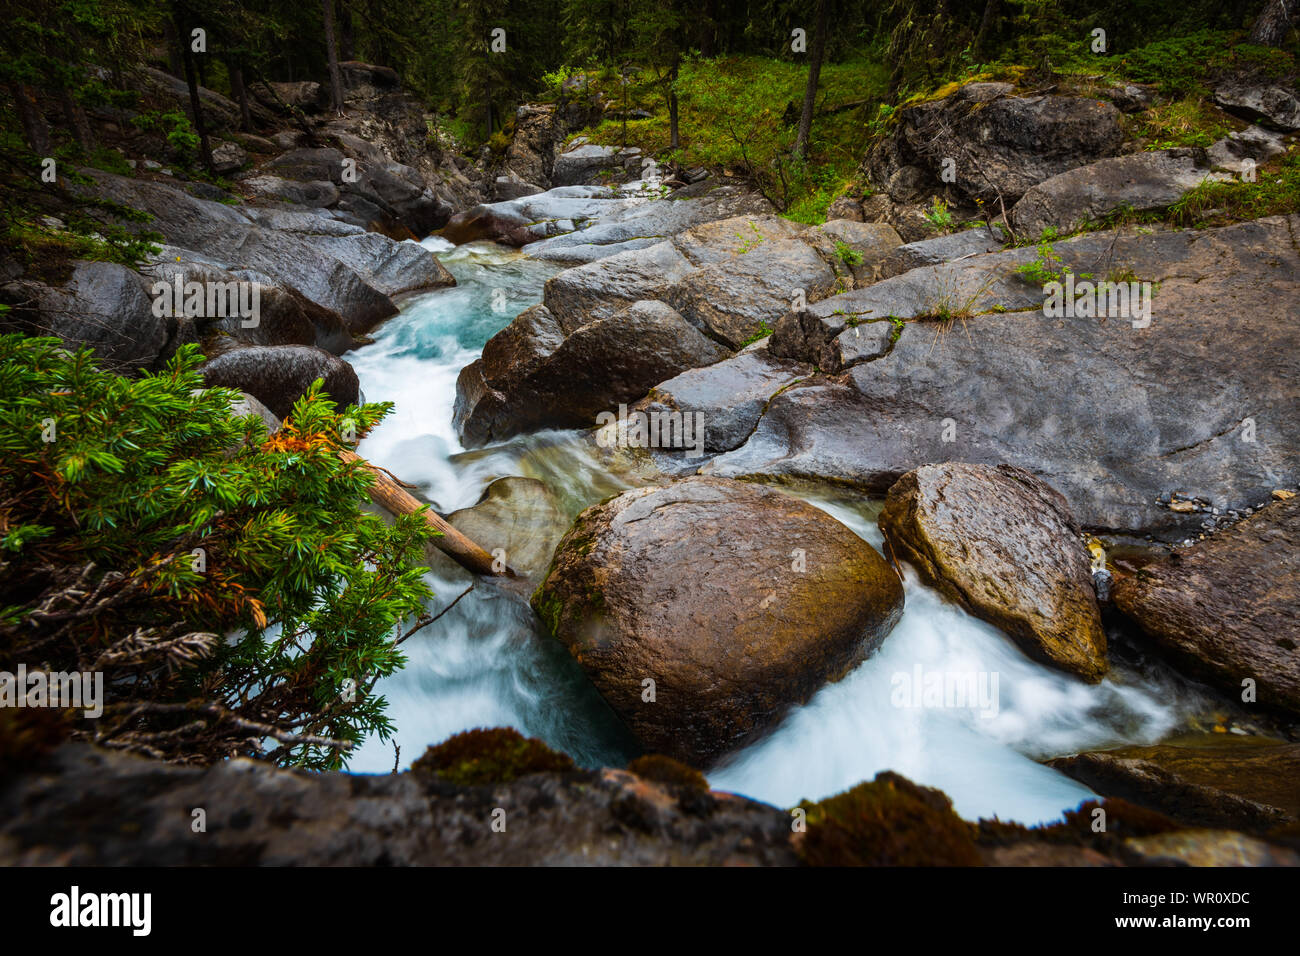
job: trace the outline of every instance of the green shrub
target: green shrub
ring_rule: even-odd
[[[192,125],[188,116],[180,110],[150,111],[133,117],[131,123],[146,132],[156,132],[162,134],[179,161],[186,166],[193,163],[197,157],[200,144],[200,138]]]
[[[363,464],[339,459],[344,433],[364,434],[390,410],[386,403],[336,410],[316,382],[273,437],[257,416],[235,417],[229,407],[237,392],[202,388],[197,349],[185,345],[160,373],[129,379],[99,369],[88,349],[71,355],[58,340],[0,336],[0,669],[12,671],[19,662],[53,671],[103,672],[106,704],[102,718],[77,724],[77,733],[106,745],[196,763],[244,754],[310,768],[340,767],[349,745],[374,732],[385,738],[393,731],[373,684],[403,664],[395,635],[401,621],[421,613],[428,593],[419,564],[431,530],[417,515],[386,522],[363,508],[372,476]]]

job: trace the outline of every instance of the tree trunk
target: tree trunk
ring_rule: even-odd
[[[237,57],[230,57],[227,62],[232,94],[239,107],[241,120],[240,129],[246,132],[251,132],[253,128],[251,113],[247,89],[243,77],[242,65]]]
[[[10,89],[28,145],[39,158],[48,158],[52,152],[49,126],[39,107],[34,88],[12,81]]]
[[[333,108],[337,114],[343,113],[344,96],[337,47],[335,39],[333,0],[322,0],[322,5],[326,46],[332,94]]]
[[[194,127],[200,141],[200,159],[210,175],[215,175],[207,131],[202,109],[194,60],[189,40],[186,19],[179,4],[173,3],[173,10],[176,32],[181,41],[181,52],[185,75],[188,88]]]
[[[808,76],[797,135],[793,150],[793,154],[796,159],[804,159],[809,141],[821,66],[825,50],[828,22],[828,0],[819,0],[817,6],[816,23]]]
[[[669,114],[670,122],[670,148],[675,150],[680,148],[679,118],[679,105],[677,93],[670,89],[668,97]]]
[[[182,75],[184,68],[181,56],[181,39],[177,34],[175,25],[172,21],[164,20],[163,27],[164,38],[167,45],[169,70],[172,75],[178,77]]]
[[[502,571],[495,570],[493,557],[480,546],[466,537],[430,509],[424,513],[424,520],[442,535],[433,540],[433,545],[468,570],[476,574],[514,576],[514,572],[506,566]],[[339,456],[346,462],[360,462],[371,471],[375,480],[367,491],[372,500],[395,515],[412,515],[424,504],[407,492],[392,478],[350,451],[339,451]]]
[[[986,46],[993,28],[993,24],[997,18],[999,10],[999,0],[987,0],[980,26],[972,46],[976,56],[983,56],[986,52]]]
[[[84,110],[76,100],[71,91],[64,87],[59,88],[59,97],[66,125],[71,130],[78,145],[86,153],[94,147],[94,135]]]
[[[339,59],[345,62],[355,59],[355,38],[352,12],[347,0],[338,0],[339,40]]]
[[[1292,0],[1271,0],[1257,18],[1250,34],[1249,41],[1254,44],[1273,47],[1280,47],[1290,29]]]

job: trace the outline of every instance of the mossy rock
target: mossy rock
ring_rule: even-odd
[[[549,772],[567,772],[575,769],[574,761],[568,755],[554,751],[538,739],[525,737],[511,728],[473,729],[453,736],[440,744],[429,747],[424,754],[411,765],[412,772],[432,774],[447,782],[462,785],[486,785],[506,783],[530,774]]]
[[[893,772],[883,772],[872,781],[862,783],[845,792],[816,803],[800,803],[807,815],[807,828],[798,850],[806,863],[813,866],[977,866],[982,864],[972,827],[955,814],[947,797],[940,791],[918,785]]]
[[[627,767],[628,771],[644,779],[658,783],[688,787],[694,789],[707,791],[709,787],[706,777],[699,771],[667,756],[656,754],[649,754],[634,759]]]
[[[0,778],[33,765],[67,739],[71,733],[74,720],[72,711],[46,708],[0,708]]]

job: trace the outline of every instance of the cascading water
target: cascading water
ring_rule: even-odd
[[[1153,743],[1179,728],[1204,703],[1185,686],[1162,686],[1160,678],[1117,664],[1108,680],[1094,687],[1028,660],[1006,637],[948,602],[908,574],[904,617],[874,656],[789,715],[773,733],[713,770],[710,784],[782,806],[831,795],[888,768],[945,791],[965,818],[997,817],[1031,823],[1055,819],[1090,795],[1090,791],[1034,759],[1125,743]],[[479,355],[486,340],[524,308],[540,300],[542,284],[557,268],[485,242],[456,247],[434,238],[425,241],[457,278],[458,287],[415,296],[375,334],[375,341],[350,355],[368,401],[394,401],[398,408],[361,446],[364,456],[420,487],[442,512],[473,505],[491,480],[508,475],[534,476],[547,484],[567,517],[617,491],[645,481],[635,473],[614,471],[576,432],[546,432],[465,453],[450,425],[457,374]],[[565,751],[583,765],[624,765],[635,747],[562,646],[541,634],[531,611],[520,597],[479,585],[431,627],[404,644],[409,664],[379,685],[397,729],[398,759],[391,743],[368,739],[350,761],[354,772],[383,772],[411,762],[429,745],[468,728],[509,725]],[[909,706],[901,691],[926,674],[959,675],[998,684],[992,707]],[[878,505],[827,491],[806,497],[879,548],[882,542],[874,520]],[[449,564],[430,570],[435,612],[452,602],[469,584],[468,575]]]

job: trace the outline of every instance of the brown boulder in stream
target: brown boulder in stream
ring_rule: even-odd
[[[1096,683],[1107,671],[1106,646],[1090,572],[1090,559],[1062,496],[1031,473],[1008,465],[988,466],[951,462],[921,467],[903,476],[890,490],[878,523],[896,557],[914,564],[921,578],[980,618],[1002,629],[1031,657]]]
[[[802,501],[759,485],[697,476],[662,487],[630,490],[582,513],[558,547],[550,571],[531,602],[550,632],[566,645],[610,705],[645,748],[702,768],[769,731],[791,705],[805,702],[826,682],[840,679],[880,645],[903,613],[903,591],[896,574],[872,547],[829,515]]]

